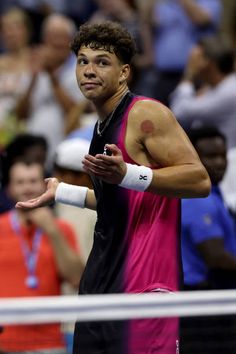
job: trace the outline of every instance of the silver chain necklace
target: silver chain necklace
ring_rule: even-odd
[[[97,122],[97,134],[101,137],[103,133],[108,126],[114,115],[120,105],[125,97],[130,91],[128,90],[121,98],[117,104],[114,109],[106,120],[106,121],[103,128],[100,131],[100,127],[103,121],[99,120]]]

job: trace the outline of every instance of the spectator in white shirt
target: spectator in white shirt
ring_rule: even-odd
[[[70,42],[76,30],[74,23],[69,18],[57,14],[48,16],[42,27],[42,34],[43,44],[35,49],[35,54],[32,63],[32,74],[30,82],[26,91],[24,91],[17,103],[16,108],[17,118],[26,120],[27,131],[31,133],[43,135],[47,140],[49,147],[48,166],[50,166],[57,146],[64,138],[65,134],[65,122],[68,112],[77,104],[84,100],[81,93],[78,89],[75,74],[76,57],[70,52]]]
[[[234,50],[230,43],[224,38],[212,37],[208,37],[200,41],[192,50],[189,59],[182,82],[176,88],[171,97],[171,108],[179,121],[186,129],[195,126],[214,124],[226,136],[228,143],[228,168],[221,186],[226,201],[230,208],[236,209],[236,168],[234,162],[236,158],[236,75],[234,71]],[[195,82],[201,82],[202,86],[202,90],[196,90]]]

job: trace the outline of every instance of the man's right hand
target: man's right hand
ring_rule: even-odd
[[[20,201],[16,203],[15,207],[19,209],[24,209],[24,210],[37,208],[38,207],[42,207],[50,204],[54,202],[56,190],[59,184],[59,182],[57,178],[47,178],[46,180],[45,178],[46,187],[46,191],[41,195],[33,199],[31,199],[27,201]]]

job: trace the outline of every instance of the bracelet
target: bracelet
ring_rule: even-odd
[[[55,199],[56,202],[67,204],[80,207],[83,208],[85,207],[85,203],[88,190],[88,188],[86,187],[72,185],[61,182],[58,186],[56,190]]]
[[[133,164],[126,163],[127,169],[126,173],[122,181],[119,185],[120,186],[124,188],[130,189],[138,191],[145,191],[149,186],[152,180],[153,174],[153,172],[151,168],[145,166],[141,166]]]

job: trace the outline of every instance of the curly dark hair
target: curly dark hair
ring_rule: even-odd
[[[136,45],[134,40],[130,33],[123,27],[119,23],[110,21],[105,21],[100,23],[86,23],[80,26],[79,30],[75,36],[71,44],[71,48],[77,57],[77,55],[80,48],[83,45],[92,49],[103,49],[108,52],[113,53],[117,56],[122,63],[126,64],[130,64],[132,59],[136,52]]]

